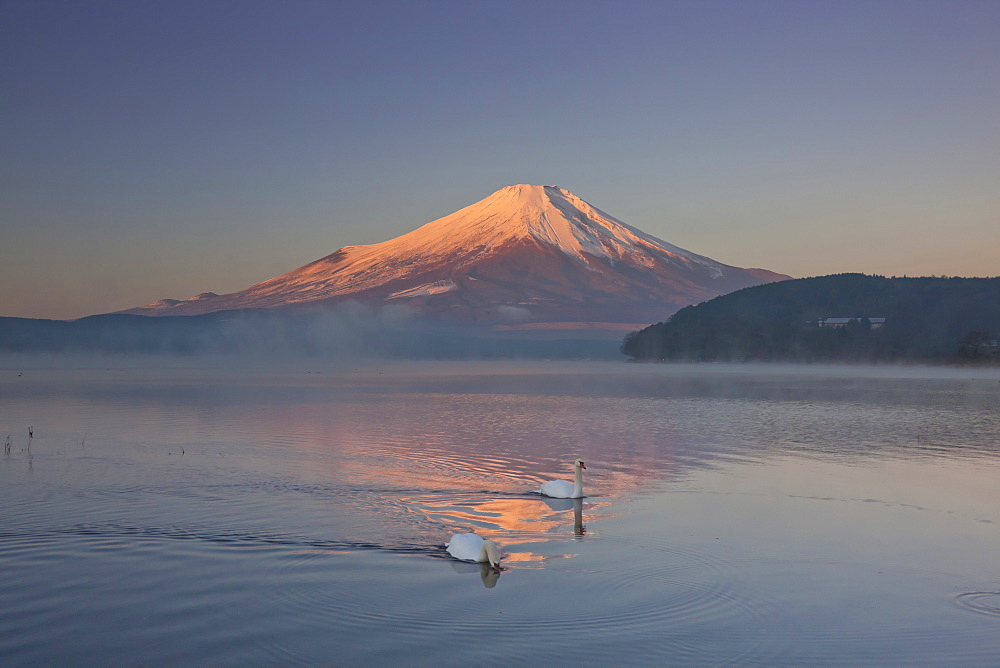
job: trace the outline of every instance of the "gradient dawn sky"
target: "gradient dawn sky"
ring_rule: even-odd
[[[560,185],[613,216],[675,245],[732,265],[764,268],[800,277],[851,271],[889,275],[1000,276],[1000,0],[633,1],[182,1],[0,0],[0,315],[68,319],[211,291],[228,293],[299,267],[345,246],[387,241],[515,183]]]

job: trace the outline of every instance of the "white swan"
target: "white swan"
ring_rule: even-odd
[[[451,539],[445,546],[449,554],[455,558],[464,561],[470,561],[482,563],[489,563],[496,572],[500,567],[500,555],[498,546],[491,540],[485,539],[473,533],[454,534]]]
[[[587,468],[582,460],[578,459],[574,463],[575,470],[574,483],[560,480],[544,482],[540,487],[539,491],[542,495],[557,498],[584,498],[582,487],[582,470]]]

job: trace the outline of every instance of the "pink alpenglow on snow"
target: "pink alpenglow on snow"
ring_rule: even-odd
[[[149,315],[194,315],[224,310],[322,306],[350,300],[371,304],[405,304],[417,314],[453,321],[538,327],[540,323],[625,323],[642,325],[662,320],[680,308],[744,287],[789,278],[771,271],[730,266],[662,241],[601,211],[574,194],[559,187],[521,184],[502,188],[486,198],[392,240],[369,245],[343,247],[329,255],[290,272],[234,293],[222,295],[207,292],[186,300],[165,299],[124,312]]]

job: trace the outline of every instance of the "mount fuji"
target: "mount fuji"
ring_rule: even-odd
[[[370,245],[348,246],[293,271],[230,294],[204,293],[186,300],[165,299],[119,313],[154,316],[197,315],[230,310],[320,307],[351,300],[372,305],[406,305],[418,315],[460,323],[473,323],[511,328],[557,328],[568,324],[601,323],[620,328],[660,321],[679,309],[741,288],[790,278],[768,270],[733,267],[669,244],[620,221],[560,187],[520,184],[503,188],[478,202],[389,241]]]

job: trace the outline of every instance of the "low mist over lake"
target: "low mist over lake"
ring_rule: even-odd
[[[882,664],[989,665],[1000,659],[1000,506],[996,499],[1000,470],[1000,370],[912,367],[624,364],[619,362],[299,362],[252,368],[202,365],[196,358],[164,364],[108,358],[95,362],[4,360],[0,368],[0,556],[0,656],[6,664],[552,665]],[[452,559],[443,547],[453,534],[472,531],[501,545],[502,572]],[[541,481],[572,478],[575,458],[585,459],[584,499],[548,499],[536,493]]]

